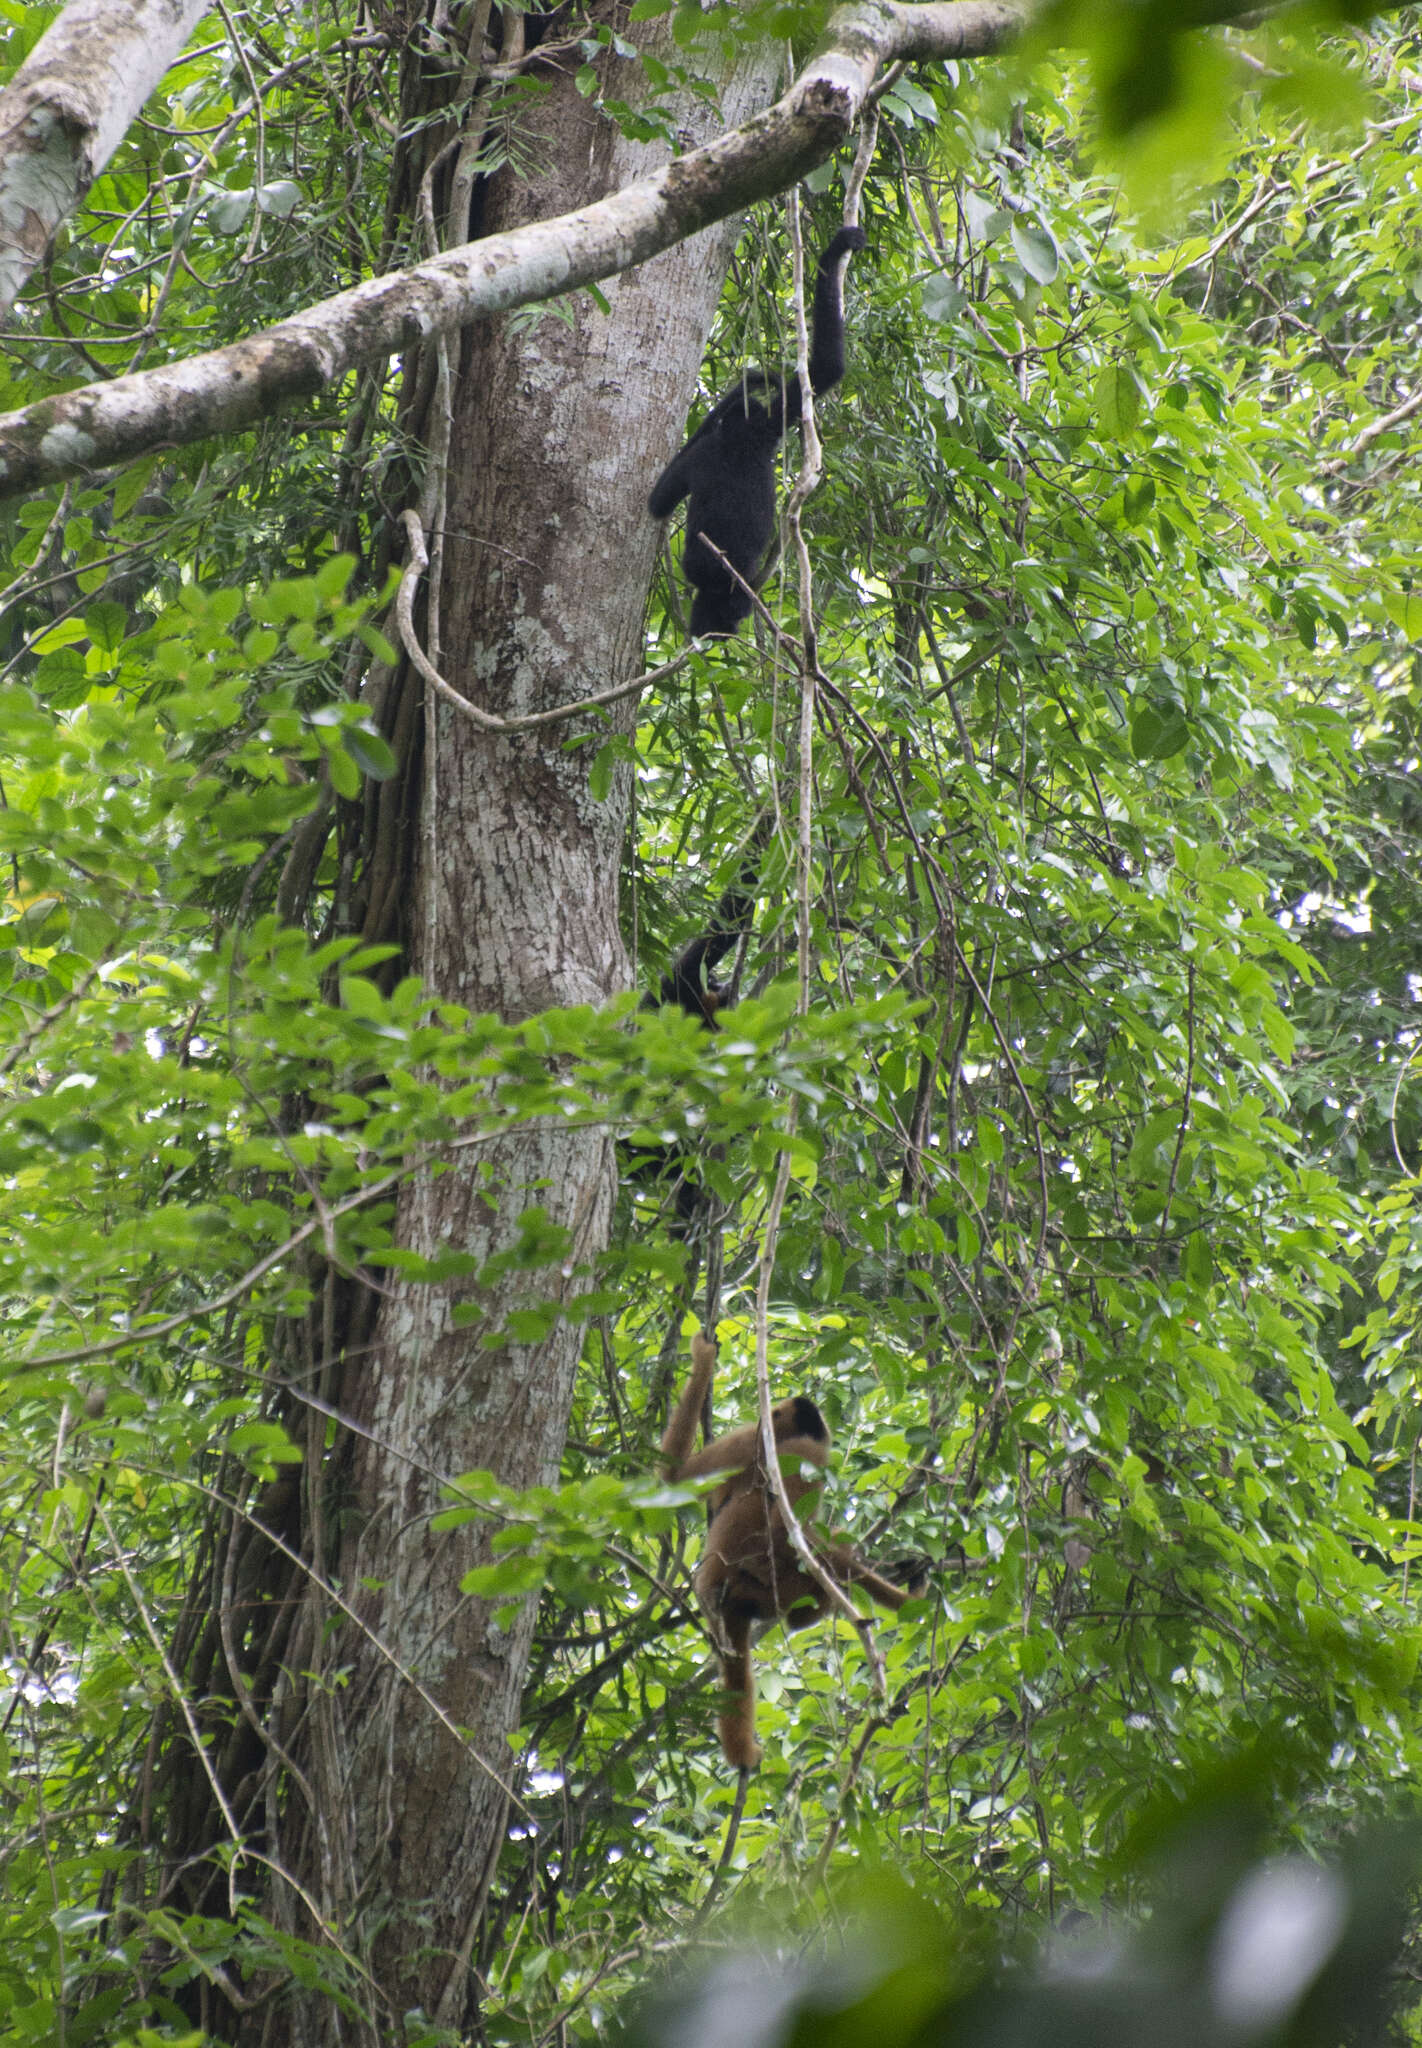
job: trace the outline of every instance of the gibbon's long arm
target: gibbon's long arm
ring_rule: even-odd
[[[661,473],[649,496],[648,507],[652,517],[659,520],[667,518],[676,508],[692,488],[693,450],[697,436],[693,435]],[[709,420],[697,432],[703,431]]]
[[[661,1442],[661,1462],[663,1477],[676,1482],[686,1475],[688,1460],[718,1354],[716,1344],[700,1331],[696,1331],[691,1340],[693,1370],[671,1414]]]
[[[906,1587],[893,1584],[859,1556],[852,1546],[824,1538],[810,1530],[809,1539],[812,1547],[842,1586],[857,1585],[862,1587],[875,1602],[896,1613],[908,1600],[917,1596],[913,1584]]]
[[[759,870],[760,834],[750,848],[738,879],[723,892],[707,929],[681,949],[662,978],[659,994],[662,1005],[678,1007],[714,1027],[714,1014],[724,1006],[728,991],[711,979],[716,968],[751,929],[755,910],[754,886]]]
[[[662,1440],[661,1459],[664,1477],[676,1482],[722,1472],[730,1478],[755,1470],[760,1464],[760,1424],[742,1425],[695,1452],[691,1449],[718,1354],[716,1345],[698,1330],[691,1339],[693,1370],[673,1410]],[[793,1423],[798,1401],[792,1398],[775,1410],[777,1448],[783,1460],[825,1466],[829,1449],[828,1434],[786,1433],[783,1425]],[[732,1490],[726,1487],[713,1495],[713,1506],[721,1506]],[[819,1419],[812,1403],[804,1404]]]
[[[764,396],[769,395],[769,421],[777,441],[803,414],[803,400],[798,373],[786,382],[752,367],[725,392],[660,475],[648,498],[651,517],[665,519],[694,487],[697,456],[731,414],[748,412]],[[818,262],[812,309],[809,369],[811,388],[818,398],[843,380],[846,366],[844,307],[844,280],[850,256],[867,245],[863,228],[842,226],[829,241]]]
[[[729,1432],[686,1459],[677,1474],[679,1479],[691,1479],[715,1473],[737,1474],[759,1469],[761,1460],[760,1429],[758,1423]],[[827,1461],[829,1445],[826,1439],[804,1435],[782,1436],[777,1430],[776,1447],[780,1458],[793,1469],[795,1462],[813,1464],[822,1468]],[[719,1493],[712,1498],[717,1505],[721,1497]]]
[[[818,265],[814,297],[808,369],[811,387],[817,400],[842,380],[846,369],[844,305],[844,277],[851,255],[866,246],[866,234],[859,227],[842,227],[827,245]],[[786,387],[781,432],[798,422],[803,413],[803,396],[797,372]]]

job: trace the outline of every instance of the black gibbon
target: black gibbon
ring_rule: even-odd
[[[662,977],[658,999],[645,998],[643,1008],[677,1007],[712,1030],[717,1030],[717,1015],[730,1006],[732,984],[714,979],[715,970],[751,929],[756,902],[750,890],[757,869],[762,835],[758,829],[740,879],[723,893],[708,928],[679,951]],[[627,1171],[632,1178],[671,1180],[675,1219],[671,1226],[672,1237],[686,1238],[704,1199],[702,1187],[687,1170],[683,1153],[674,1146],[639,1146],[632,1148]]]
[[[689,628],[694,637],[729,638],[753,609],[750,595],[727,569],[728,561],[745,583],[756,589],[776,521],[775,452],[787,429],[802,417],[803,397],[798,373],[786,379],[750,368],[718,402],[663,471],[649,496],[651,516],[665,519],[689,493],[682,572],[694,591]],[[850,255],[865,246],[866,236],[859,227],[841,227],[820,257],[814,291],[809,369],[810,384],[817,400],[842,379],[845,368],[843,281]]]
[[[571,10],[571,0],[557,0],[557,4],[545,8],[507,6],[502,9],[502,37],[499,60],[501,64],[519,63],[525,55],[553,37],[556,31],[566,26]]]
[[[754,1734],[755,1700],[751,1639],[779,1620],[792,1630],[818,1621],[830,1608],[830,1597],[796,1557],[764,1464],[759,1421],[734,1430],[694,1453],[691,1448],[716,1361],[716,1345],[699,1331],[692,1337],[692,1373],[672,1413],[660,1446],[663,1475],[673,1482],[720,1472],[727,1475],[710,1496],[706,1549],[694,1578],[694,1590],[709,1623],[720,1659],[725,1700],[717,1721],[725,1760],[743,1773],[755,1769],[762,1755]],[[807,1464],[822,1471],[828,1460],[832,1437],[815,1402],[802,1394],[782,1401],[772,1411],[774,1436],[782,1463],[787,1498],[794,1509],[818,1483],[801,1469]],[[897,1611],[922,1585],[917,1575],[911,1590],[890,1583],[847,1546],[809,1528],[804,1531],[817,1556],[841,1585],[860,1584],[878,1603]]]
[[[662,1006],[677,1006],[715,1030],[717,1014],[730,1005],[731,984],[713,979],[715,969],[750,930],[754,914],[754,898],[746,888],[754,873],[754,853],[745,873],[723,893],[707,930],[684,947],[675,957],[661,979],[659,1001]]]

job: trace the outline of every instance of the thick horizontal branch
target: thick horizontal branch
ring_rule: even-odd
[[[361,363],[493,314],[546,299],[624,271],[745,207],[785,189],[833,153],[853,128],[879,67],[896,60],[984,56],[1002,49],[1022,27],[1028,9],[1009,0],[852,0],[833,15],[826,43],[777,104],[716,141],[671,162],[651,176],[576,212],[484,239],[330,298],[262,333],[197,357],[72,391],[0,418],[0,499],[31,493],[65,477],[90,474],[147,452],[245,428],[288,401],[321,391]]]
[[[210,0],[70,0],[0,95],[0,313],[5,311],[44,253],[55,230],[81,200],[184,45]]]

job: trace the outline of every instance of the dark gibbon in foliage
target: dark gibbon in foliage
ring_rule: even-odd
[[[715,970],[751,929],[755,908],[754,887],[763,832],[758,830],[741,876],[721,897],[708,929],[681,949],[662,976],[658,999],[645,998],[643,1008],[677,1007],[712,1030],[717,1030],[717,1018],[732,1002],[732,984],[715,979]],[[671,1180],[675,1216],[670,1231],[675,1238],[686,1238],[705,1199],[699,1182],[687,1170],[685,1155],[677,1146],[637,1146],[631,1149],[627,1171],[632,1178]]]
[[[724,1700],[718,1724],[725,1760],[741,1772],[753,1771],[762,1756],[754,1734],[755,1704],[751,1640],[779,1620],[793,1630],[818,1621],[830,1608],[830,1597],[798,1560],[773,1493],[764,1460],[758,1421],[733,1430],[695,1453],[691,1448],[717,1359],[716,1345],[699,1331],[692,1338],[692,1373],[672,1413],[660,1447],[663,1475],[674,1482],[717,1473],[726,1475],[710,1496],[706,1547],[693,1583],[720,1656]],[[783,1400],[771,1412],[789,1502],[794,1509],[819,1484],[802,1467],[825,1468],[831,1445],[830,1433],[815,1402],[803,1394]],[[896,1611],[923,1586],[918,1571],[909,1589],[890,1583],[846,1545],[807,1527],[804,1532],[816,1554],[840,1585],[860,1585],[879,1603]]]
[[[752,597],[725,565],[729,562],[745,583],[756,589],[776,526],[775,453],[786,431],[803,417],[803,396],[798,372],[789,379],[750,368],[713,408],[659,477],[648,500],[653,518],[666,519],[689,494],[682,572],[693,589],[690,628],[693,637],[730,637],[752,610]],[[832,238],[819,260],[813,302],[808,377],[817,400],[841,380],[845,369],[843,285],[849,258],[867,242],[862,228],[842,227]]]
[[[732,985],[712,978],[721,962],[751,929],[756,904],[748,886],[754,881],[755,856],[738,881],[723,893],[708,929],[683,948],[675,957],[661,980],[659,998],[661,1006],[677,1006],[715,1030],[717,1014],[730,1005]]]

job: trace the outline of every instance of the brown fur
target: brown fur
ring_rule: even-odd
[[[693,1582],[720,1654],[725,1701],[718,1721],[725,1759],[739,1770],[754,1770],[762,1755],[754,1735],[755,1690],[751,1643],[757,1624],[765,1628],[781,1620],[792,1630],[821,1619],[832,1602],[797,1558],[773,1494],[763,1456],[758,1422],[735,1429],[694,1453],[691,1448],[716,1362],[716,1346],[699,1331],[692,1338],[692,1373],[672,1413],[660,1447],[664,1476],[678,1481],[718,1473],[725,1475],[710,1497],[710,1519],[705,1552]],[[830,1434],[814,1402],[802,1394],[780,1402],[772,1411],[773,1430],[789,1503],[795,1508],[819,1484],[803,1467],[825,1468],[831,1445]],[[911,1594],[884,1579],[846,1544],[832,1542],[812,1530],[806,1532],[817,1554],[840,1584],[861,1584],[877,1602],[897,1611]]]

